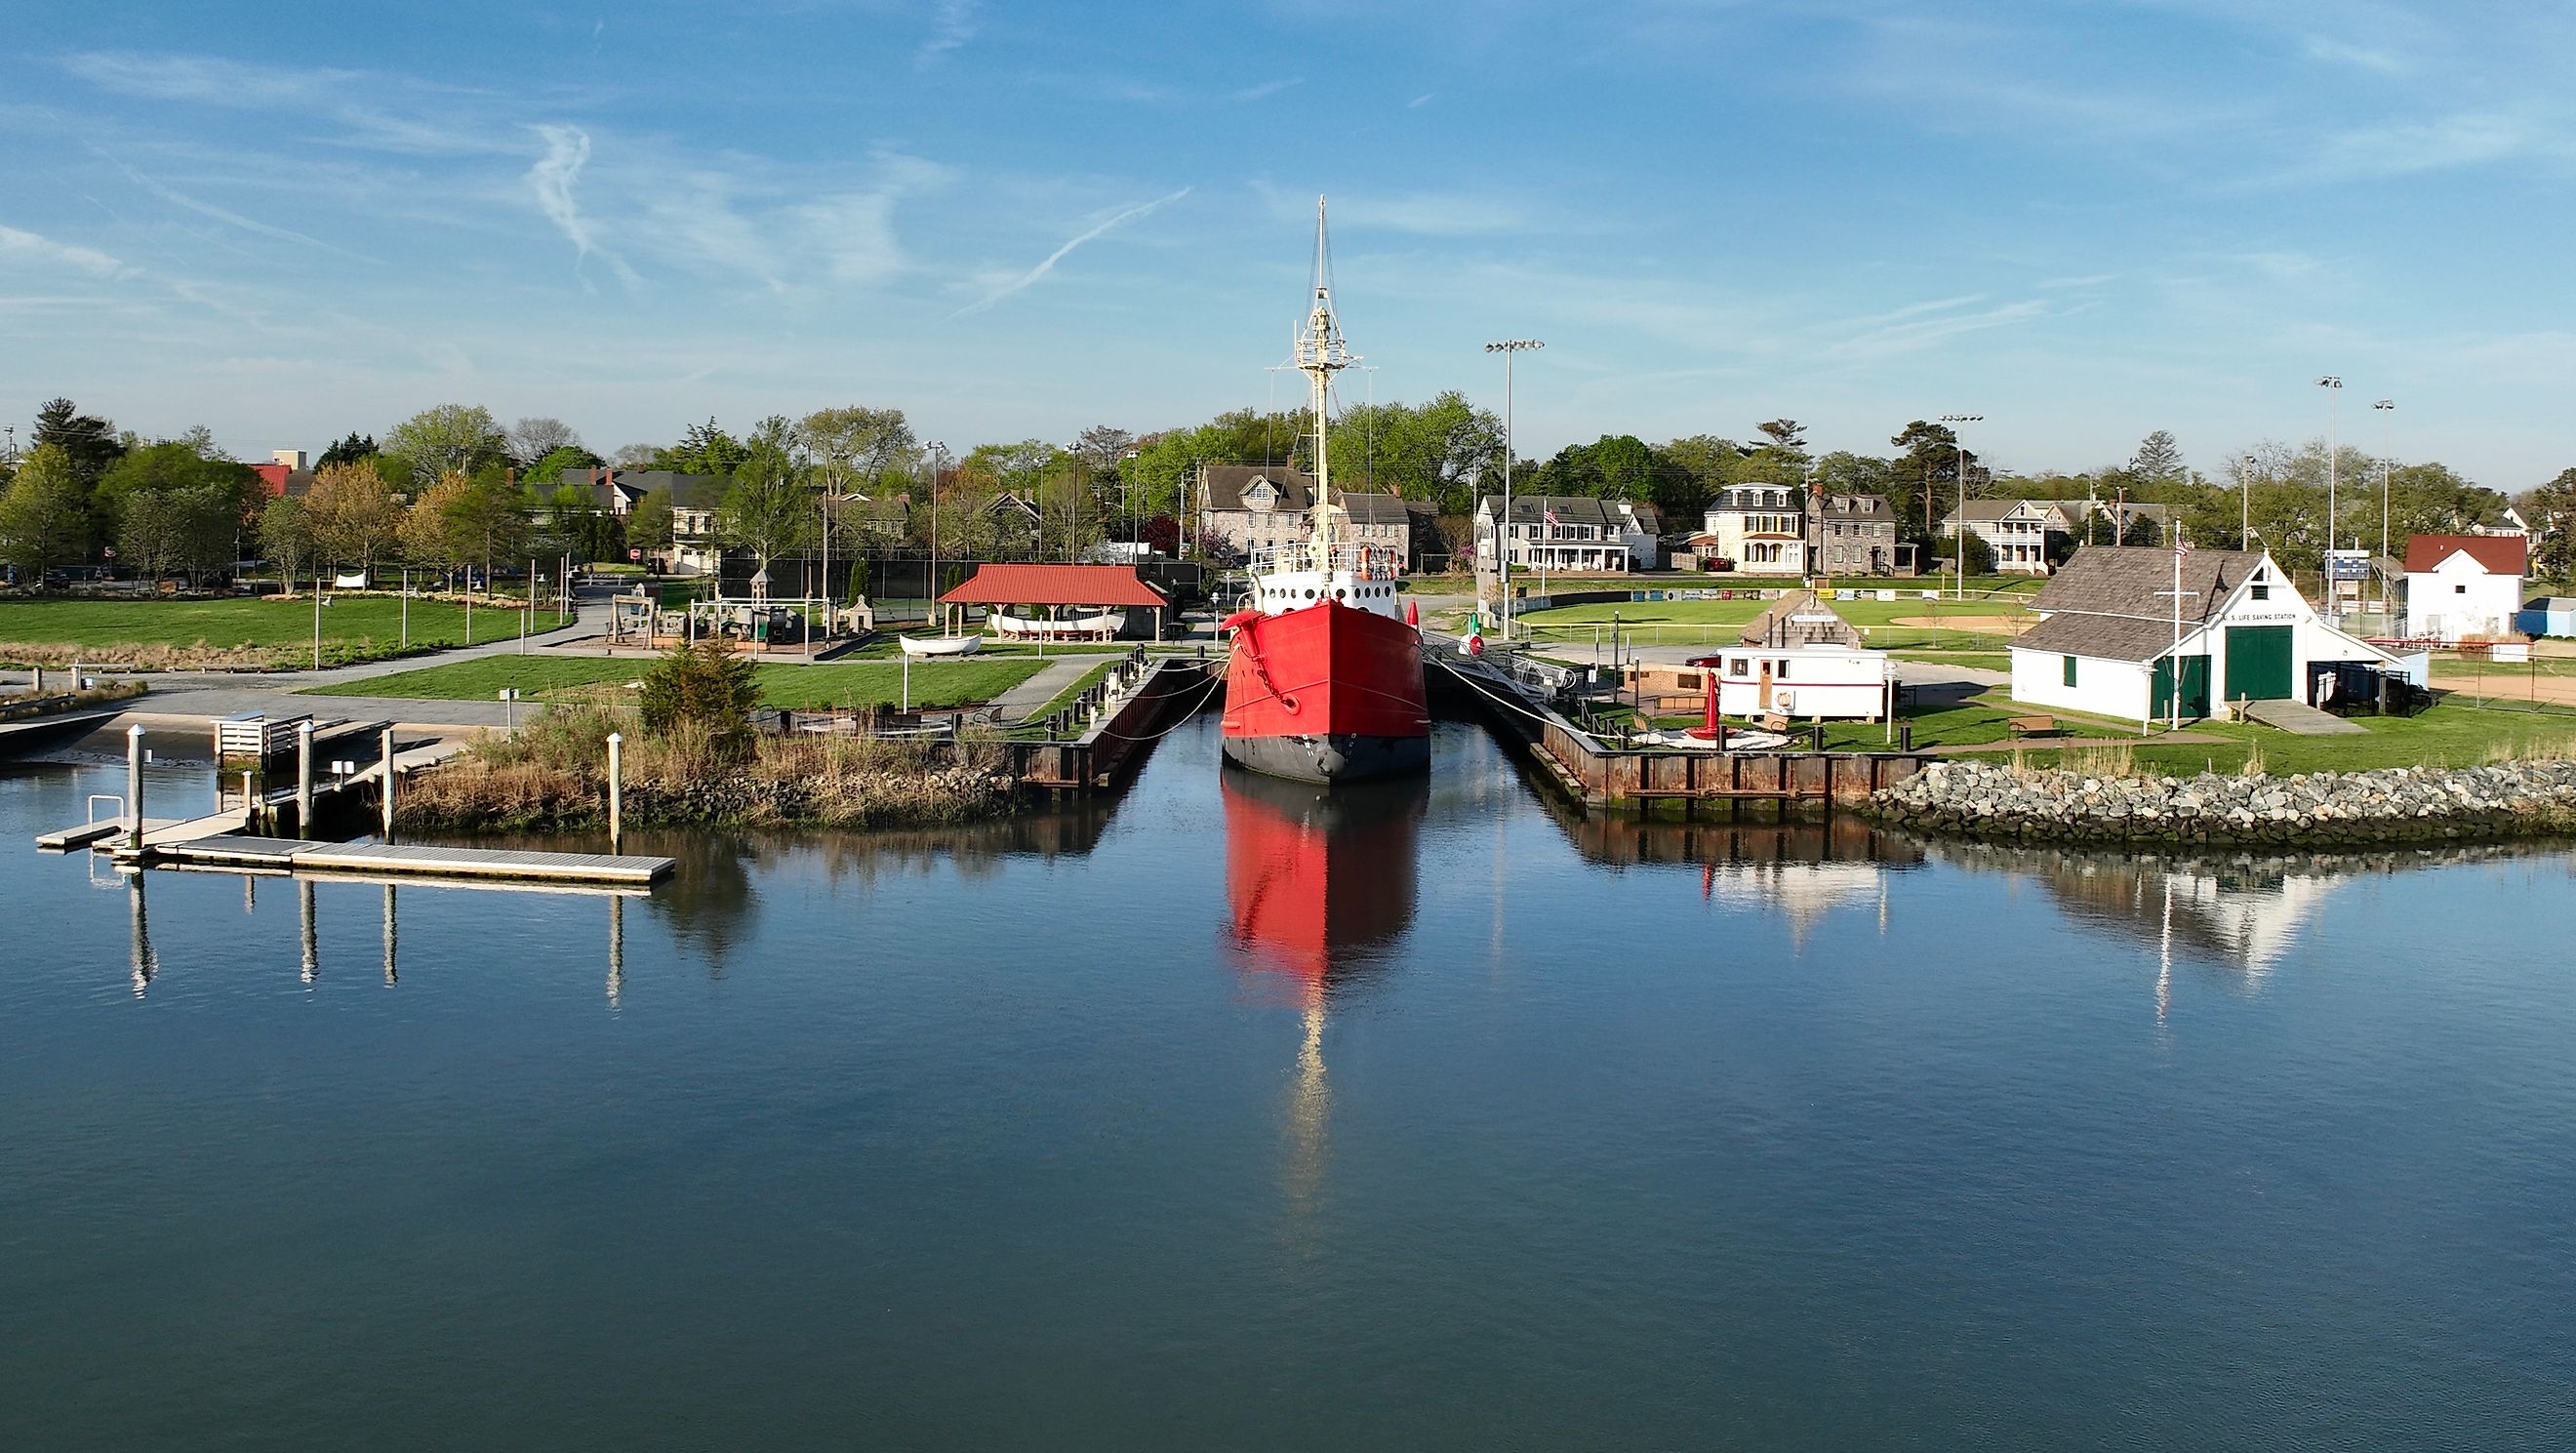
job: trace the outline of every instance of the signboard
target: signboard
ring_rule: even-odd
[[[628,554],[631,562],[640,562],[643,557],[642,549],[630,547]]]
[[[2327,551],[2326,568],[2328,579],[2339,582],[2357,582],[2367,578],[2370,569],[2368,552],[2356,550]]]
[[[2499,663],[2527,664],[2531,659],[2531,649],[2529,643],[2507,643],[2499,642],[2490,646],[2490,659]]]

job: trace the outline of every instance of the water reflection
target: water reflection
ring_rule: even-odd
[[[130,978],[134,997],[141,999],[158,972],[158,961],[150,940],[144,873],[129,873],[130,937]]]
[[[1301,1016],[1301,1037],[1285,1114],[1283,1185],[1292,1224],[1311,1233],[1325,1178],[1331,1098],[1324,1051],[1327,1010],[1336,999],[1393,958],[1412,924],[1416,907],[1418,840],[1430,789],[1419,777],[1323,788],[1262,776],[1227,764],[1219,773],[1224,813],[1230,943],[1265,995],[1282,988]]]
[[[1230,766],[1221,772],[1231,939],[1253,969],[1280,977],[1294,1003],[1318,1006],[1391,958],[1415,915],[1418,837],[1429,793],[1423,780],[1347,784],[1328,789],[1271,778]]]

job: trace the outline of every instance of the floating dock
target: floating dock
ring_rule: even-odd
[[[141,857],[149,865],[321,874],[357,874],[380,878],[484,879],[516,882],[647,888],[674,871],[672,858],[502,849],[368,843],[334,843],[225,834],[147,847]],[[121,848],[115,854],[122,860],[134,856]]]

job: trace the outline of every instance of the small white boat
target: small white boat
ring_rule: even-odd
[[[1022,617],[996,611],[990,619],[991,628],[1006,638],[1033,639],[1111,639],[1124,629],[1126,617],[1123,610],[1076,617]]]
[[[915,657],[960,657],[972,654],[980,647],[983,638],[979,635],[937,638],[904,636],[898,636],[903,654]]]
[[[1687,730],[1666,730],[1639,733],[1632,739],[1640,745],[1707,751],[1719,750],[1718,743],[1712,738],[1698,736]],[[1791,739],[1786,735],[1751,729],[1730,728],[1726,733],[1725,751],[1757,752],[1777,750],[1788,745]]]

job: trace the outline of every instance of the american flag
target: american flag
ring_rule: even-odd
[[[1553,507],[1544,507],[1543,512],[1545,524],[1551,527],[1559,526],[1561,522],[1557,513]]]

